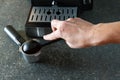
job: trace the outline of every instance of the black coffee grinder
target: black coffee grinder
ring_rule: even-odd
[[[81,13],[87,10],[91,10],[93,6],[93,0],[31,0],[31,4],[32,4],[29,14],[25,27],[26,34],[30,37],[44,37],[42,36],[51,32],[51,23],[50,25],[51,20],[56,19],[61,20],[65,20],[69,18],[72,18],[79,17]]]

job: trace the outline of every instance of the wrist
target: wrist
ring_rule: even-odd
[[[90,35],[91,33],[90,44],[91,46],[95,46],[102,45],[106,44],[111,43],[112,31],[112,29],[108,28],[109,26],[105,23],[101,23],[94,25],[92,29]]]

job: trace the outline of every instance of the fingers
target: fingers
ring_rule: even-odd
[[[47,40],[55,40],[59,38],[60,38],[58,31],[55,31],[51,33],[43,36],[44,39]]]
[[[60,28],[61,24],[63,21],[56,20],[52,20],[51,23],[51,27],[53,31],[55,31]]]
[[[47,35],[46,35],[42,37],[46,40],[54,40],[60,38],[61,38],[61,32],[60,34],[61,30],[61,29],[64,25],[63,26],[64,21],[54,20],[52,20],[51,23],[51,25],[53,32]]]
[[[65,21],[55,20],[53,20],[51,22],[51,26],[53,31],[57,30],[58,29],[62,26],[63,26],[63,24],[67,21],[71,23],[77,24],[81,23],[80,22],[79,18],[70,18]]]
[[[54,40],[59,38],[63,38],[62,33],[64,31],[68,31],[66,30],[67,28],[67,26],[72,26],[72,24],[65,21],[53,20],[51,21],[51,25],[53,32],[47,35],[46,35],[42,37],[46,40]],[[73,21],[69,19],[68,21]],[[65,33],[66,33],[67,32],[65,32]],[[64,33],[64,35],[65,35],[65,34]]]

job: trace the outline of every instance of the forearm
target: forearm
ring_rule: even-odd
[[[120,43],[120,22],[114,22],[110,23],[101,23],[94,26],[92,27],[94,27],[92,33],[91,32],[92,36],[91,42],[90,40],[92,46],[101,45],[112,43]]]

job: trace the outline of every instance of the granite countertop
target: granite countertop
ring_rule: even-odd
[[[95,47],[80,49],[72,49],[67,46],[64,41],[60,41],[47,46],[43,48],[42,49],[43,53],[41,55],[41,60],[39,63],[35,63],[31,64],[25,62],[23,58],[21,56],[18,50],[18,46],[7,36],[3,30],[6,25],[13,25],[20,34],[25,38],[26,38],[25,31],[25,24],[30,9],[31,3],[30,5],[30,0],[0,0],[0,80],[120,80],[120,45],[118,44],[113,44]],[[116,21],[120,20],[120,0],[94,0],[94,7],[92,11],[88,11],[82,14],[81,13],[81,17],[96,24],[96,23],[103,22],[109,22]]]

